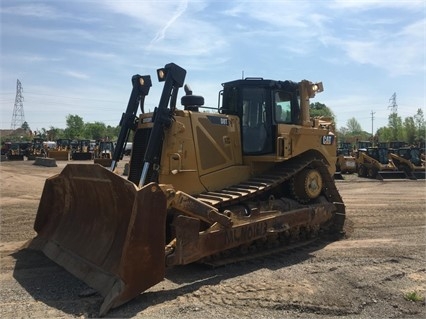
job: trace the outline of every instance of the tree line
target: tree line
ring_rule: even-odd
[[[388,125],[377,129],[373,137],[369,132],[363,130],[360,124],[355,117],[350,118],[346,123],[346,125],[336,129],[338,141],[355,143],[356,140],[370,140],[376,142],[402,141],[412,145],[424,144],[426,136],[426,125],[423,111],[420,107],[414,115],[402,119],[396,112],[392,112],[388,118]],[[54,141],[58,139],[76,139],[107,140],[116,141],[120,131],[120,126],[106,126],[103,122],[85,123],[82,117],[70,114],[66,116],[66,129],[56,128],[52,126],[48,129],[43,128],[36,132],[31,131],[28,123],[25,121],[21,128],[30,133],[23,136],[2,136],[0,141],[29,141],[36,137]],[[324,104],[318,102],[310,104],[310,113],[312,117],[330,117],[335,124],[336,118],[332,110]]]
[[[400,141],[408,143],[410,145],[424,145],[426,137],[426,124],[423,110],[419,107],[416,113],[403,119],[396,112],[392,112],[388,117],[388,125],[377,129],[374,135],[362,129],[360,124],[355,117],[350,118],[346,123],[346,126],[341,127],[336,130],[338,141],[355,143],[356,140],[370,140],[376,143],[381,142],[385,142]],[[311,116],[322,116],[332,118],[334,123],[336,124],[334,112],[324,104],[317,102],[310,105]]]
[[[108,125],[108,126],[101,122],[87,123],[84,122],[83,118],[77,115],[72,115],[70,114],[66,116],[66,129],[56,128],[52,126],[49,129],[43,128],[37,131],[32,131],[28,123],[24,122],[21,128],[25,130],[26,135],[12,136],[14,135],[2,136],[2,142],[7,140],[14,141],[30,141],[35,137],[44,139],[45,140],[55,141],[59,139],[65,139],[78,140],[82,139],[99,140],[107,140],[116,141],[120,131],[120,126],[113,127]]]

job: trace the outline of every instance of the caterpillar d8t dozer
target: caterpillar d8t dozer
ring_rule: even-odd
[[[179,87],[183,87],[186,71],[172,62],[157,71],[158,78],[164,85],[159,104],[152,113],[144,113],[144,101],[152,84],[150,76],[132,76],[133,87],[127,108],[120,121],[121,129],[113,155],[111,167],[107,168],[97,164],[68,164],[61,173],[46,180],[35,222],[37,237],[32,240],[31,247],[42,250],[47,256],[105,296],[99,315],[128,301],[164,279],[166,268],[198,261],[212,263],[223,261],[226,256],[249,258],[248,252],[263,251],[270,247],[291,245],[327,234],[342,234],[345,217],[345,207],[333,180],[336,157],[336,144],[332,125],[319,119],[311,119],[309,113],[309,99],[322,90],[322,83],[282,81],[250,78],[223,83],[217,108],[204,108],[204,97],[192,94],[190,87],[185,84],[185,94],[181,98],[182,108],[176,106]],[[114,173],[131,131],[135,131],[127,179]]]

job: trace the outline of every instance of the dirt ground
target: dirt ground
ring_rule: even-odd
[[[216,268],[195,264],[175,268],[168,270],[166,279],[130,302],[109,312],[106,317],[115,318],[212,318],[425,318],[426,272],[426,181],[398,180],[376,181],[347,176],[345,181],[335,181],[346,205],[348,237],[332,243],[318,242],[302,249],[284,252]],[[87,286],[38,252],[20,248],[24,242],[36,236],[32,228],[45,179],[61,171],[66,162],[58,162],[58,167],[34,166],[31,161],[16,162],[1,162],[0,169],[1,186],[0,191],[1,225],[0,318],[45,318],[96,317],[102,300],[99,294],[90,294]],[[408,295],[419,297],[420,301],[406,300]]]

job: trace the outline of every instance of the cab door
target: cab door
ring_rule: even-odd
[[[241,123],[242,131],[243,153],[245,155],[257,155],[266,154],[274,152],[274,145],[273,140],[274,132],[272,124],[271,106],[271,100],[270,91],[264,88],[252,87],[254,88],[242,88],[242,108]]]

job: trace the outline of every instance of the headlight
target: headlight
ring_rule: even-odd
[[[160,82],[165,81],[166,77],[167,74],[166,69],[162,68],[157,70],[158,81]]]
[[[323,90],[323,86],[322,82],[319,82],[312,85],[312,91],[316,93],[322,92]]]

